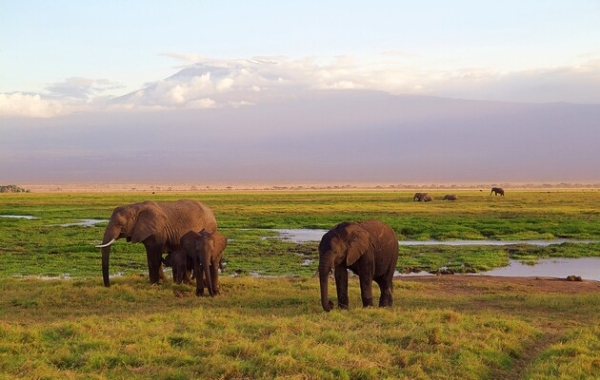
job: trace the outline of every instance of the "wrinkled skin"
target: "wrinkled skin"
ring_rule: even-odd
[[[414,198],[413,196],[413,201],[426,202],[432,201],[434,199],[427,193],[415,193]]]
[[[443,197],[443,200],[449,200],[453,201],[457,200],[457,196],[454,194],[448,194]]]
[[[321,302],[323,309],[328,312],[333,308],[333,302],[328,299],[328,281],[330,271],[334,271],[339,308],[348,308],[348,269],[355,273],[359,278],[363,307],[373,306],[372,284],[374,280],[379,286],[381,293],[379,300],[379,307],[393,306],[392,291],[392,282],[398,258],[398,240],[393,230],[384,223],[374,219],[362,222],[345,222],[337,225],[323,236],[319,245],[319,264],[318,271],[320,280]]]
[[[493,187],[491,190],[490,194],[491,196],[494,192],[496,197],[499,193],[499,195],[504,196],[504,190],[502,188],[498,187]]]
[[[221,233],[217,231],[212,232],[205,230],[198,232],[191,231],[182,236],[180,243],[182,248],[193,263],[194,272],[196,277],[196,295],[200,296],[204,294],[204,281],[206,282],[206,286],[211,297],[219,294],[219,269],[221,266],[222,255],[227,245],[227,238]]]
[[[187,256],[186,252],[182,248],[168,254],[163,261],[166,267],[172,267],[173,281],[178,284],[184,283],[186,284],[190,283],[191,271],[193,267],[193,263],[191,259]]]
[[[150,283],[158,283],[160,279],[164,277],[161,264],[163,252],[172,253],[180,247],[180,238],[190,230],[198,231],[205,229],[209,231],[216,231],[217,225],[213,212],[206,205],[194,200],[180,200],[172,202],[161,202],[147,201],[139,203],[116,207],[111,216],[102,240],[102,244],[97,247],[102,247],[102,267],[104,286],[110,286],[109,267],[110,245],[117,239],[123,238],[132,243],[141,243],[145,246],[149,272]]]

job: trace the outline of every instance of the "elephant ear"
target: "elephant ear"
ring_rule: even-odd
[[[137,220],[132,232],[131,241],[133,243],[142,242],[151,236],[161,232],[167,226],[167,217],[161,210],[154,208],[145,208],[138,213]]]
[[[217,231],[216,230],[213,234],[213,235],[215,242],[215,256],[219,261],[222,257],[223,251],[226,249],[227,245],[227,239],[224,235]]]
[[[351,225],[346,227],[348,235],[346,241],[348,245],[347,250],[346,265],[351,265],[357,261],[360,257],[370,249],[371,244],[370,240],[370,236],[368,232],[362,228],[356,225]]]

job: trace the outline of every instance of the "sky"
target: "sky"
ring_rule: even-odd
[[[122,135],[142,127],[146,146],[158,151],[165,138],[159,131],[164,128],[184,140],[194,137],[204,128],[219,125],[220,133],[235,140],[251,141],[253,136],[279,136],[282,142],[310,129],[316,120],[331,120],[320,127],[319,134],[350,127],[346,120],[347,106],[360,102],[373,106],[359,115],[364,124],[351,126],[360,133],[372,131],[373,108],[380,108],[373,99],[383,95],[389,107],[402,107],[409,97],[428,99],[433,103],[420,115],[397,114],[391,109],[377,109],[390,117],[385,128],[395,128],[396,138],[408,138],[407,130],[432,120],[445,131],[458,126],[446,118],[449,107],[458,107],[470,121],[477,119],[477,111],[492,103],[527,106],[528,118],[542,106],[565,103],[578,108],[553,128],[587,129],[600,103],[600,2],[594,0],[554,1],[372,1],[368,2],[350,1],[117,1],[0,1],[0,159],[0,178],[28,181],[88,181],[96,166],[82,163],[92,156],[95,165],[125,154],[124,148],[111,156],[79,139],[108,130],[106,119],[118,124]],[[185,164],[178,164],[178,149],[171,147],[159,170],[141,175],[138,165],[122,168],[118,176],[140,180],[185,180]],[[270,147],[239,146],[225,156],[244,156],[243,164],[257,160],[257,166],[273,166],[272,172],[287,172],[286,180],[294,180],[288,167],[305,165],[307,160],[300,157],[287,163],[288,170],[274,168],[287,159],[288,149],[258,161],[257,155]],[[369,178],[384,181],[433,181],[442,176],[432,169],[430,173],[365,169],[356,179]],[[236,163],[220,158],[227,171],[213,177],[233,181],[249,175],[257,180],[277,181],[260,171],[236,170]],[[331,169],[339,172],[346,162],[328,157],[326,146],[304,146],[304,155],[331,160]],[[520,179],[540,174],[520,171],[516,165],[501,176],[473,174],[471,180]],[[380,157],[378,152],[365,152],[365,159],[394,167],[399,157]],[[595,180],[595,174],[565,167],[563,176],[581,180]],[[278,109],[287,109],[295,118],[293,123],[280,122],[276,127],[271,124]],[[430,146],[420,154],[428,157],[449,150],[447,160],[465,153]],[[34,160],[55,161],[51,175],[36,172]],[[469,180],[469,172],[456,170],[445,176],[446,180]],[[252,129],[239,126],[247,112],[257,118]],[[324,173],[315,179],[348,180],[351,176]],[[15,146],[40,146],[36,152],[10,151]],[[310,180],[312,169],[308,168],[296,180]],[[82,164],[69,170],[67,157]],[[472,146],[489,142],[484,133]],[[190,157],[202,161],[201,148]],[[538,177],[560,181],[559,174]],[[483,161],[476,151],[470,161]],[[156,118],[170,125],[155,125]],[[97,180],[111,181],[110,174]],[[50,129],[52,133],[38,141]]]

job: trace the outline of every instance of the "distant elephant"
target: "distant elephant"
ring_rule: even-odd
[[[443,200],[449,200],[453,201],[457,200],[457,196],[454,194],[448,194],[443,197]]]
[[[392,306],[393,302],[392,293],[392,282],[398,258],[398,241],[394,231],[387,225],[375,219],[361,222],[344,222],[335,226],[323,236],[318,247],[319,253],[319,263],[318,270],[320,281],[321,303],[324,310],[328,312],[334,307],[333,302],[328,299],[328,284],[329,274],[333,268],[335,278],[338,301],[338,306],[345,309],[349,307],[348,294],[348,269],[359,276],[362,302],[364,307],[373,306],[372,285],[373,280],[379,285],[381,292],[379,303],[379,307]]]
[[[191,231],[183,235],[180,240],[181,247],[191,259],[196,279],[196,296],[204,295],[204,283],[203,276],[206,281],[206,286],[211,297],[219,294],[219,282],[218,275],[223,253],[227,245],[227,238],[221,233],[217,231],[213,232],[203,230],[199,232]]]
[[[413,201],[426,202],[432,201],[434,199],[427,193],[415,193],[414,198],[413,196]]]
[[[102,248],[102,269],[104,285],[110,287],[109,270],[110,247],[116,239],[123,238],[132,243],[142,242],[145,246],[149,271],[149,277],[150,283],[157,283],[163,276],[161,263],[163,251],[169,253],[178,249],[180,245],[180,238],[189,231],[198,231],[205,229],[212,232],[217,230],[217,223],[211,209],[198,201],[185,199],[172,202],[159,202],[149,201],[116,207],[113,212],[106,228],[102,242],[98,247]]]
[[[504,190],[502,188],[498,187],[492,187],[490,194],[491,196],[493,192],[494,194],[495,192],[496,197],[499,193],[502,196],[504,196]]]
[[[168,254],[165,258],[163,262],[167,267],[172,267],[173,281],[179,284],[183,283],[187,284],[191,282],[190,281],[191,271],[193,267],[193,263],[191,259],[182,248]]]

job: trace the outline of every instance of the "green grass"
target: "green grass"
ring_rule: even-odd
[[[315,276],[318,242],[297,244],[276,239],[272,228],[329,228],[341,221],[377,218],[391,225],[401,239],[502,239],[506,240],[566,238],[600,240],[600,193],[595,191],[508,191],[504,199],[473,191],[458,192],[458,202],[441,202],[442,193],[432,193],[437,200],[429,203],[412,202],[412,192],[386,191],[304,191],[148,193],[98,194],[92,193],[0,194],[0,215],[35,215],[33,220],[0,218],[0,379],[148,379],[339,379],[494,379],[511,378],[544,379],[593,378],[598,370],[600,292],[548,293],[517,285],[490,286],[473,279],[464,292],[455,292],[442,282],[395,281],[393,309],[362,309],[358,283],[350,280],[350,310],[323,313],[319,301],[319,284]],[[143,245],[119,241],[114,245],[111,257],[112,287],[101,287],[100,252],[94,245],[100,241],[105,225],[58,227],[82,219],[107,219],[115,206],[149,199],[172,200],[186,197],[201,200],[213,208],[221,230],[231,239],[224,256],[227,266],[221,278],[221,297],[195,297],[193,287],[171,283],[149,286]],[[457,272],[481,271],[508,264],[509,257],[527,261],[545,257],[572,257],[599,256],[600,244],[567,243],[551,247],[513,246],[401,246],[398,271],[422,270],[433,271],[446,266]],[[254,273],[270,277],[252,278]]]

